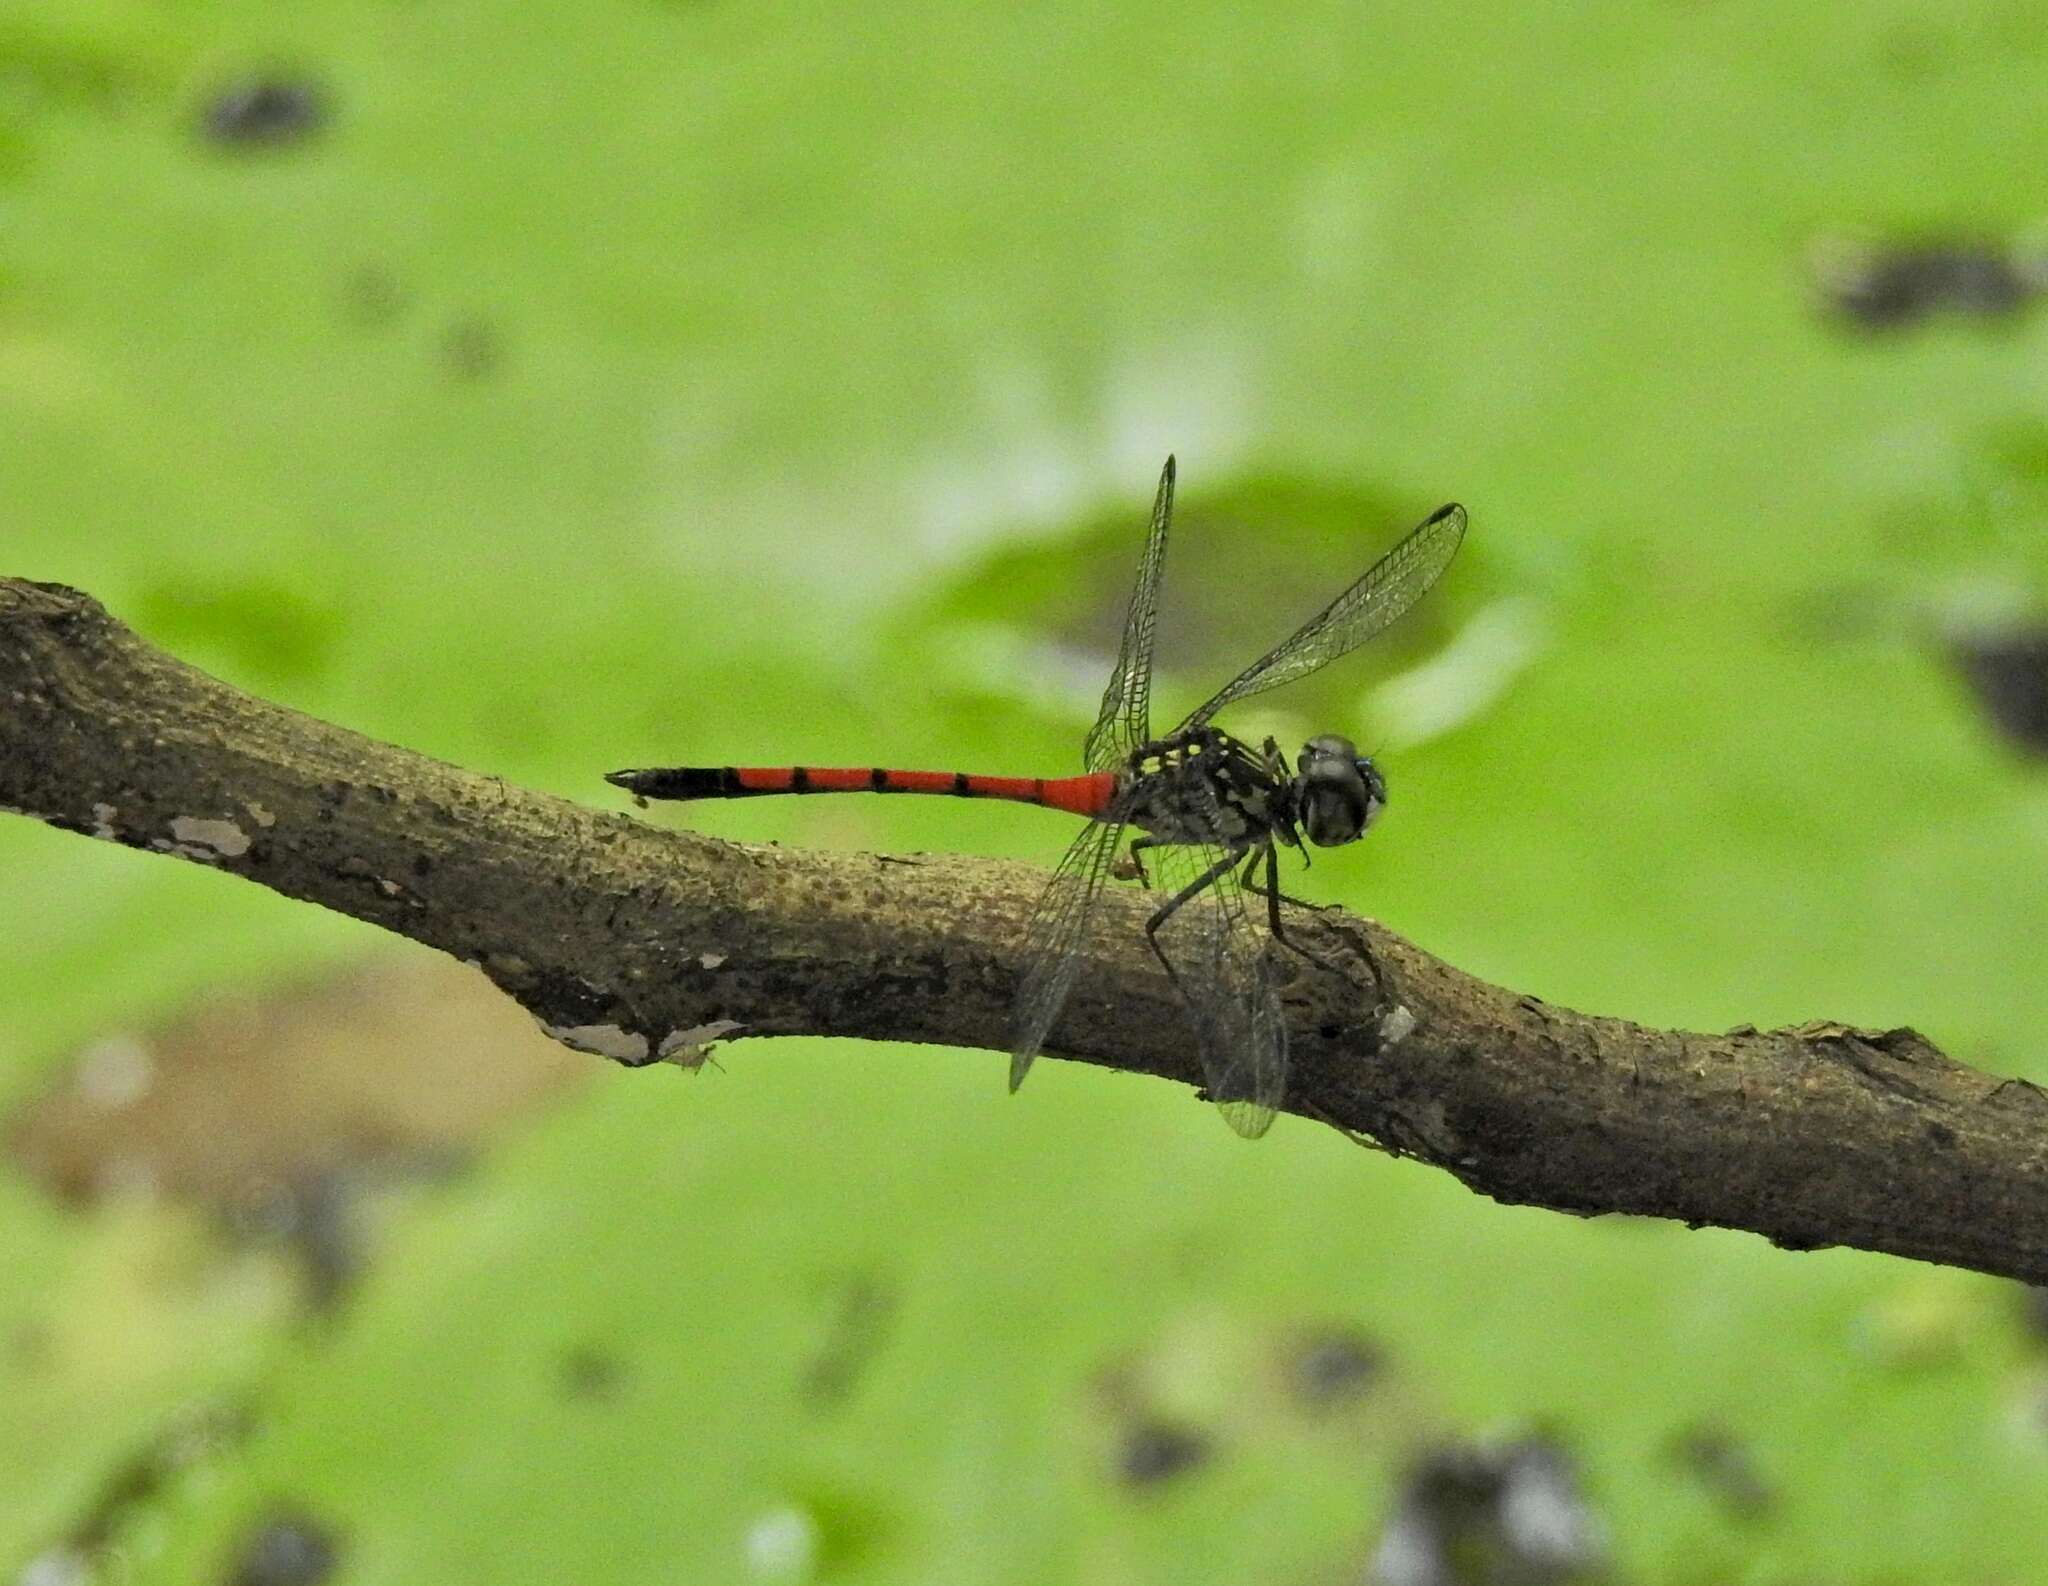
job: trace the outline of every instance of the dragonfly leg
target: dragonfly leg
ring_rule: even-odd
[[[1149,945],[1178,990],[1182,990],[1179,974],[1160,946],[1157,933],[1182,906],[1230,872],[1244,855],[1244,850],[1238,849],[1227,853],[1200,876],[1164,902],[1147,921],[1145,928]],[[1158,847],[1159,839],[1142,838],[1134,841],[1133,847],[1142,842]]]
[[[1275,862],[1268,868],[1272,873],[1270,882],[1262,885],[1249,868],[1244,879],[1247,889],[1260,896],[1310,912],[1325,912],[1339,905],[1318,903],[1278,891],[1277,886],[1277,854],[1275,850]],[[1304,863],[1308,857],[1303,854]]]
[[[1136,879],[1145,889],[1150,890],[1151,885],[1149,876],[1139,856],[1141,849],[1160,846],[1163,839],[1147,834],[1133,839],[1126,854],[1111,871],[1120,880]]]
[[[1253,852],[1243,879],[1247,889],[1266,898],[1271,932],[1275,939],[1294,953],[1327,970],[1337,973],[1344,972],[1340,966],[1300,945],[1287,934],[1281,923],[1280,905],[1283,901],[1311,909],[1319,907],[1287,896],[1278,890],[1277,853],[1274,845],[1269,842]],[[1265,884],[1261,885],[1257,874],[1262,862],[1266,872]]]
[[[1291,782],[1291,772],[1273,737],[1269,736],[1265,740],[1263,753],[1266,770],[1275,783],[1285,786]],[[1300,853],[1304,869],[1311,866],[1308,848],[1299,842],[1294,814],[1291,809],[1276,821],[1275,832]],[[1296,899],[1288,898],[1284,900],[1305,907],[1315,907]],[[1247,881],[1255,891],[1261,891],[1254,882]]]

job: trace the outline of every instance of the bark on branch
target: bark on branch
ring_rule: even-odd
[[[0,805],[66,829],[207,864],[474,961],[560,1040],[633,1063],[721,1035],[827,1034],[1004,1049],[1021,929],[1045,876],[1031,867],[971,858],[796,851],[711,841],[516,788],[251,698],[142,642],[87,596],[63,587],[0,579]],[[1656,1030],[1547,1005],[1465,975],[1373,922],[1326,910],[1299,927],[1317,952],[1356,966],[1346,977],[1283,958],[1293,1063],[1287,1108],[1442,1168],[1492,1198],[1582,1214],[1620,1212],[1749,1229],[1792,1249],[1845,1244],[2048,1283],[2048,1093],[2021,1079],[1999,1079],[1952,1061],[1912,1030],[1864,1031],[1830,1023],[1712,1035]],[[1102,1065],[1196,1084],[1197,1063],[1172,991],[1142,942],[1143,898],[1124,892],[1106,901],[1104,926],[1048,1049]]]

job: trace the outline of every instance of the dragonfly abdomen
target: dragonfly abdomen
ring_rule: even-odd
[[[1108,772],[1056,779],[990,776],[956,772],[908,771],[876,767],[834,768],[804,766],[773,767],[680,767],[625,770],[608,774],[606,780],[643,798],[666,800],[720,799],[825,793],[898,793],[983,798],[1036,804],[1090,817],[1106,812],[1116,792],[1116,774]]]

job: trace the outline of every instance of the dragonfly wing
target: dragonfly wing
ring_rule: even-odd
[[[1124,822],[1113,819],[1092,823],[1075,838],[1039,900],[1026,929],[1024,948],[1025,969],[1013,1010],[1010,1086],[1013,1093],[1021,1084],[1065,1002],[1079,966],[1087,921],[1122,839]]]
[[[1306,676],[1368,641],[1403,615],[1439,579],[1460,546],[1467,522],[1465,509],[1454,503],[1439,508],[1322,611],[1266,655],[1256,661],[1187,719],[1184,727],[1200,726],[1231,703]]]
[[[1147,851],[1154,860],[1154,887],[1170,900],[1201,882],[1161,926],[1156,940],[1172,967],[1196,1033],[1208,1095],[1233,1130],[1249,1139],[1264,1135],[1286,1094],[1287,1048],[1285,1025],[1263,933],[1246,903],[1241,875],[1248,854],[1220,843],[1167,844]]]
[[[1175,487],[1176,463],[1170,455],[1160,477],[1148,538],[1127,612],[1118,658],[1105,691],[1097,721],[1084,742],[1084,763],[1090,771],[1120,768],[1136,748],[1150,740],[1149,697],[1157,606]]]

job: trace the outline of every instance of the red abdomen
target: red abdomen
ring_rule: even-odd
[[[682,800],[824,793],[901,793],[996,799],[1042,805],[1091,818],[1105,813],[1114,797],[1117,779],[1112,771],[1055,779],[987,776],[952,772],[900,771],[877,767],[856,768],[786,767],[687,767],[626,770],[609,774],[606,780],[644,799]]]

